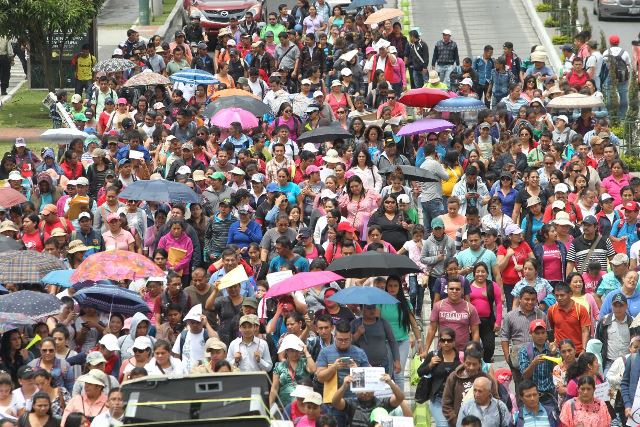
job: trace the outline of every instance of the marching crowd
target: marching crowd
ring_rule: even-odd
[[[147,256],[166,274],[117,284],[138,292],[148,305],[149,314],[106,313],[74,302],[74,290],[48,285],[39,290],[60,296],[62,311],[27,328],[4,330],[0,343],[0,426],[119,426],[125,410],[120,382],[150,375],[264,371],[273,379],[268,404],[280,406],[296,426],[377,426],[384,415],[410,416],[426,405],[436,426],[534,426],[600,427],[624,424],[639,408],[634,403],[640,372],[638,316],[640,309],[638,286],[640,179],[632,176],[618,154],[621,140],[612,132],[606,109],[547,110],[548,101],[571,92],[601,97],[610,81],[607,64],[614,60],[622,116],[634,62],[613,34],[603,55],[588,33],[577,34],[574,45],[564,45],[565,69],[555,73],[540,46],[520,58],[506,40],[498,57],[488,44],[477,58],[461,58],[448,29],[430,50],[416,29],[404,36],[400,22],[364,23],[376,9],[368,5],[352,15],[323,1],[298,0],[290,12],[284,4],[259,25],[251,13],[218,32],[201,28],[197,12],[171,43],[156,36],[144,42],[133,28],[112,57],[132,60],[135,67],[122,71],[93,73],[94,58],[87,45],[74,59],[77,93],[56,92],[66,114],[52,106],[53,127],[62,127],[67,114],[75,126],[90,136],[36,152],[20,137],[0,162],[0,180],[25,196],[28,202],[0,209],[0,235],[21,242],[26,250],[50,253],[74,270],[93,253],[118,249]],[[419,274],[351,279],[267,299],[269,273],[323,271],[333,260],[369,251],[405,254],[420,268]],[[478,112],[444,113],[404,105],[399,99],[408,88],[446,89],[485,102],[486,108]],[[234,122],[225,127],[209,126],[207,107],[220,101],[225,88],[264,104],[257,128]],[[201,202],[185,204],[124,199],[118,196],[128,186],[143,180],[171,180],[187,185],[198,194]],[[210,72],[219,83],[162,85],[144,88],[125,86],[128,79],[150,71],[169,77],[189,67]],[[397,299],[397,305],[340,305],[329,297],[350,286],[376,286]],[[390,395],[351,391],[350,367],[382,367]],[[420,116],[451,120],[451,129],[399,137],[403,124]],[[417,384],[413,409],[405,397],[405,367],[416,352],[423,362],[412,364]],[[221,280],[240,265],[249,279],[221,289]],[[494,369],[495,341],[499,341],[509,368]],[[303,134],[327,127],[325,139],[306,142]],[[427,330],[421,330],[425,293],[431,306]],[[42,340],[26,348],[36,333]],[[6,283],[11,293],[22,285]],[[331,136],[345,130],[349,137]]]

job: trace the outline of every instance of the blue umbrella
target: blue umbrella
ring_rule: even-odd
[[[173,74],[168,78],[175,83],[196,84],[202,84],[206,85],[217,84],[221,82],[210,73],[202,70],[194,69],[187,69],[179,71]]]
[[[8,294],[9,292],[4,286],[0,285],[0,294],[5,295],[3,294]]]
[[[110,285],[115,286],[115,285],[112,281],[104,279],[104,280],[95,281],[91,280],[86,280],[78,282],[74,282],[71,287],[72,288],[76,291],[79,291],[86,288],[97,285],[97,284]]]
[[[140,200],[157,202],[186,203],[195,203],[199,202],[199,197],[191,188],[184,184],[176,182],[164,180],[139,180],[127,186],[120,194],[119,197],[131,200]]]
[[[487,108],[485,104],[481,101],[477,99],[468,97],[458,96],[460,97],[451,98],[440,101],[434,108],[436,111],[443,112],[466,112],[479,111],[483,110]]]
[[[150,311],[149,307],[138,293],[114,285],[100,284],[95,284],[97,285],[85,288],[75,293],[73,297],[79,305],[92,307],[99,311],[110,313],[120,313],[127,316],[131,316],[137,312],[141,312],[146,313]]]
[[[345,9],[348,10],[353,10],[367,6],[382,6],[388,3],[384,0],[353,0],[350,5]]]
[[[74,273],[75,269],[65,269],[63,270],[54,270],[45,275],[42,280],[42,283],[46,285],[55,285],[67,288],[71,287],[72,283],[70,277]]]
[[[338,292],[328,299],[332,301],[341,304],[363,304],[367,305],[388,304],[397,304],[400,302],[388,293],[375,287],[366,287],[352,286]]]

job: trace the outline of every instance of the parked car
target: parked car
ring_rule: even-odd
[[[598,20],[615,19],[640,19],[640,0],[594,0],[593,13],[598,16]]]

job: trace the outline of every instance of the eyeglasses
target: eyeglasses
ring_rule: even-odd
[[[392,200],[388,200],[383,202],[385,203],[383,204],[395,204],[396,202]]]
[[[346,112],[344,111],[339,110],[338,109],[337,114],[343,114]]]

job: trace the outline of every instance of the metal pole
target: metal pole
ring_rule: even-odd
[[[138,0],[139,2],[139,24],[142,25],[149,25],[150,23],[149,4],[149,0]]]

